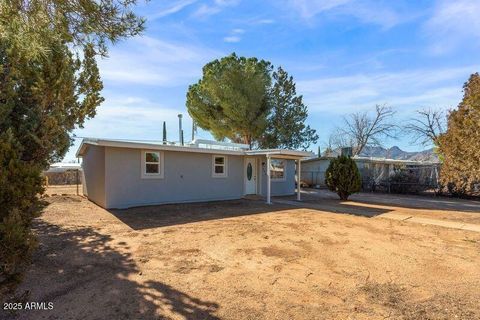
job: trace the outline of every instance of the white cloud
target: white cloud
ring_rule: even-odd
[[[301,18],[307,21],[311,21],[315,17],[320,14],[324,14],[344,16],[352,16],[361,22],[366,23],[379,25],[386,29],[393,27],[404,20],[404,17],[391,8],[381,4],[377,1],[365,0],[289,0],[290,7],[294,9],[299,14]]]
[[[419,70],[385,73],[361,74],[349,76],[313,79],[297,82],[297,91],[305,96],[305,101],[309,107],[310,112],[318,115],[324,112],[341,114],[370,108],[374,105],[386,103],[397,109],[400,113],[412,111],[424,106],[433,107],[453,107],[460,101],[462,85],[472,71],[477,69],[475,65],[467,67],[429,70]]]
[[[194,12],[193,16],[199,18],[206,18],[210,16],[214,15],[224,10],[225,8],[234,6],[238,4],[240,0],[215,0],[210,4],[203,4]]]
[[[432,17],[425,23],[424,28],[425,33],[432,41],[430,51],[435,54],[440,54],[455,50],[460,45],[470,40],[477,42],[480,40],[480,21],[479,17],[480,7],[480,1],[464,0],[457,0],[455,1],[440,1],[434,9]]]
[[[132,39],[125,43],[115,47],[110,51],[109,58],[103,59],[99,61],[100,71],[103,79],[108,81],[124,83],[133,83],[160,86],[173,86],[185,83],[201,75],[201,70],[204,64],[222,54],[218,52],[204,47],[187,44],[178,44],[169,42],[146,36]]]
[[[251,22],[253,23],[251,24],[271,24],[275,23],[275,20],[271,19],[259,19]]]
[[[308,19],[313,17],[318,14],[343,5],[353,2],[353,0],[291,0],[290,3],[298,12],[303,18]]]
[[[242,40],[241,39],[241,38],[237,36],[226,36],[228,37],[224,37],[223,40],[228,43],[236,43]]]
[[[236,43],[241,41],[241,35],[245,33],[245,30],[240,28],[236,28],[236,29],[231,30],[230,35],[223,38],[223,41],[229,43]]]
[[[196,0],[180,0],[169,4],[171,5],[167,7],[162,7],[157,9],[150,7],[150,10],[157,11],[150,14],[147,14],[147,18],[150,20],[154,20],[163,17],[176,13],[182,10],[186,7],[189,6],[194,3],[198,1]],[[152,3],[153,6],[156,3]]]

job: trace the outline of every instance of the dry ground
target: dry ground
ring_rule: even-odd
[[[106,211],[80,196],[48,196],[49,205],[36,224],[40,245],[31,268],[20,290],[30,290],[29,301],[54,302],[54,309],[50,311],[23,311],[16,316],[22,319],[335,319],[480,319],[480,233],[383,219],[382,214],[390,212],[426,215],[447,219],[465,219],[471,222],[478,221],[480,207],[477,202],[452,200],[447,211],[429,198],[376,196],[362,195],[347,203],[310,193],[306,201],[324,205],[323,209],[307,209],[278,204],[268,206],[259,201],[246,200],[184,205],[171,205]],[[355,215],[364,213],[371,217]]]

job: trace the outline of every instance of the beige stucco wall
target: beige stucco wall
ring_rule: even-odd
[[[83,157],[82,165],[83,171],[83,193],[92,201],[103,207],[106,207],[105,186],[105,147],[102,147],[93,145],[89,145],[88,148]]]

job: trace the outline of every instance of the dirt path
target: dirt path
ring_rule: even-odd
[[[386,210],[375,207],[354,207],[332,202],[322,211],[278,204],[269,206],[262,202],[245,200],[199,204],[156,206],[114,211],[105,211],[80,196],[55,196],[47,198],[50,204],[36,224],[40,245],[30,269],[20,290],[30,290],[30,301],[54,302],[54,309],[49,311],[24,311],[17,314],[18,319],[386,319],[480,319],[480,235],[475,232],[339,213],[332,211],[364,210],[381,214]],[[389,212],[402,214],[409,210],[390,206]]]

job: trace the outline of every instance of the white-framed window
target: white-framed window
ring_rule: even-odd
[[[222,178],[227,177],[227,157],[224,155],[213,155],[212,158],[212,177],[218,178]]]
[[[270,162],[270,176],[272,181],[285,181],[286,179],[286,160],[282,159],[271,159]]]
[[[145,179],[151,178],[156,179],[154,178],[160,179],[164,177],[164,165],[163,152],[159,151],[147,150],[142,150],[142,160],[141,158],[142,165],[142,172],[141,177]]]

